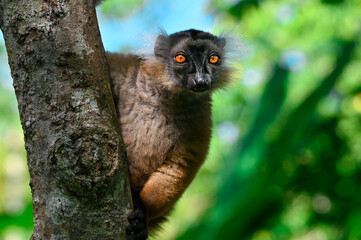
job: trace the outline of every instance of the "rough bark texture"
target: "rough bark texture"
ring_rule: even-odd
[[[125,233],[124,228],[127,224],[126,218],[132,208],[126,164],[124,160],[124,153],[113,102],[110,90],[104,51],[100,38],[95,12],[92,0],[0,0],[0,24],[6,43],[25,139],[33,198],[35,229],[31,239],[124,239]]]

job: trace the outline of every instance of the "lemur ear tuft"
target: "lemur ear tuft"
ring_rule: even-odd
[[[169,50],[169,40],[168,36],[164,35],[165,34],[161,34],[157,37],[154,48],[154,52],[155,56],[160,57],[166,57]]]
[[[226,39],[223,37],[219,37],[218,41],[218,45],[219,44],[221,48],[224,48],[226,44]]]

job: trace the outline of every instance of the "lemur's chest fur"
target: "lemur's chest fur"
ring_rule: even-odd
[[[163,162],[175,151],[181,151],[193,153],[188,156],[188,161],[199,161],[199,166],[203,161],[207,153],[210,136],[210,101],[209,96],[195,96],[182,92],[175,93],[169,90],[166,80],[154,77],[155,70],[157,75],[161,75],[164,70],[161,66],[150,66],[133,56],[124,54],[123,59],[125,61],[117,64],[111,61],[112,55],[108,55],[108,60],[110,59],[111,77],[112,87],[123,139],[127,153],[127,157],[131,181],[133,188],[140,190],[151,174],[156,171]]]

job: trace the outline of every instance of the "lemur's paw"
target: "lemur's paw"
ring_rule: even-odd
[[[135,209],[133,214],[131,214],[128,218],[129,224],[126,229],[127,236],[127,240],[144,240],[148,238],[148,233],[145,215],[142,209],[140,208],[136,208],[138,209]]]

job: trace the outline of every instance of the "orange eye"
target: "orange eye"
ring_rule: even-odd
[[[213,64],[217,63],[219,61],[219,57],[215,55],[213,55],[209,58],[209,62]]]
[[[182,63],[186,61],[186,57],[185,56],[180,54],[181,55],[177,55],[175,58],[175,59],[178,63]]]

